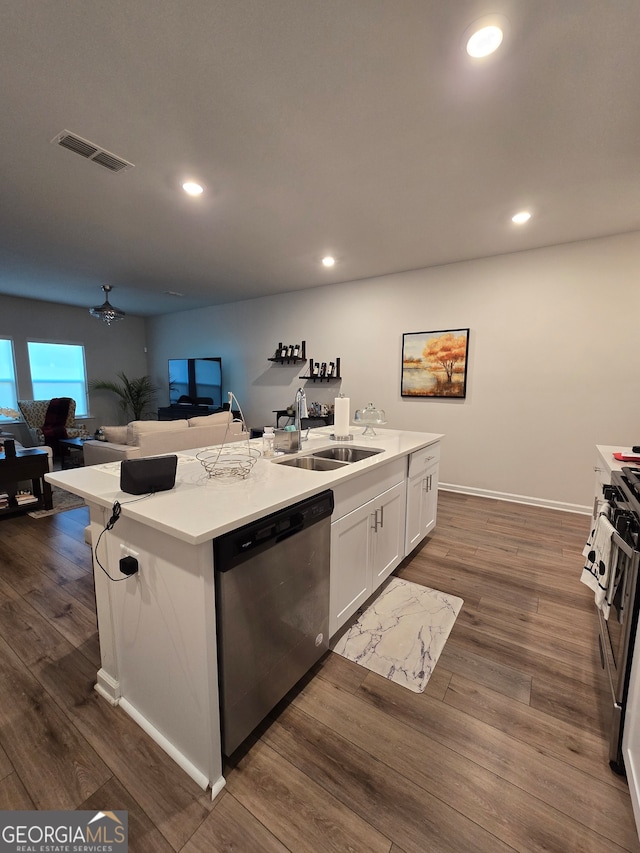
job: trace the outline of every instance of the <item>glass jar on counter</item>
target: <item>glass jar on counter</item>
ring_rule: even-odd
[[[376,435],[373,425],[382,425],[386,423],[386,419],[384,410],[376,408],[372,402],[363,409],[356,410],[354,420],[355,422],[365,424],[365,429],[361,435],[371,437]]]

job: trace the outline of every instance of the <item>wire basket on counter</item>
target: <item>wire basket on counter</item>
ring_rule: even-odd
[[[261,455],[257,449],[248,448],[244,451],[237,448],[227,448],[221,446],[206,449],[197,453],[196,457],[204,467],[209,478],[233,478],[244,479],[249,476],[255,462]]]
[[[229,426],[228,424],[222,444],[214,447],[206,448],[197,453],[196,457],[204,468],[209,478],[228,479],[247,479],[256,461],[261,455],[260,451],[250,446],[249,438],[245,441],[227,445],[226,442],[228,434]],[[229,391],[229,404],[232,409],[234,400],[241,417],[230,422],[241,423],[244,432],[249,436],[249,432],[239,403],[233,393]]]

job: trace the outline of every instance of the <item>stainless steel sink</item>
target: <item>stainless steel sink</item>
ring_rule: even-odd
[[[310,456],[298,456],[289,458],[282,460],[276,460],[275,464],[284,466],[300,468],[308,470],[323,471],[330,471],[344,466],[344,462],[323,458],[316,458]]]
[[[329,460],[336,460],[341,462],[352,463],[360,461],[369,457],[383,452],[381,449],[343,446],[337,446],[318,451],[312,454],[314,458]]]

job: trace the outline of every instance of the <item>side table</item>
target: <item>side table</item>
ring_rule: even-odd
[[[81,466],[84,464],[83,449],[85,441],[92,439],[83,439],[78,437],[74,438],[58,439],[58,445],[60,449],[61,465],[61,469]]]
[[[0,490],[8,496],[7,505],[0,510],[0,515],[31,511],[37,509],[53,509],[51,485],[43,478],[49,469],[49,457],[47,451],[39,448],[23,448],[16,451],[16,456],[6,457],[4,452],[0,453]],[[38,500],[25,504],[19,504],[16,498],[19,483],[26,480],[31,480],[32,486],[32,494]]]

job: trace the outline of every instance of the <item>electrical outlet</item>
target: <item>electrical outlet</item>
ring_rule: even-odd
[[[120,558],[128,556],[134,557],[135,559],[139,559],[139,553],[125,545],[126,544],[120,543]]]
[[[120,544],[120,554],[119,567],[122,574],[126,576],[131,576],[137,574],[139,571],[139,556],[138,552],[134,551],[123,544]]]

